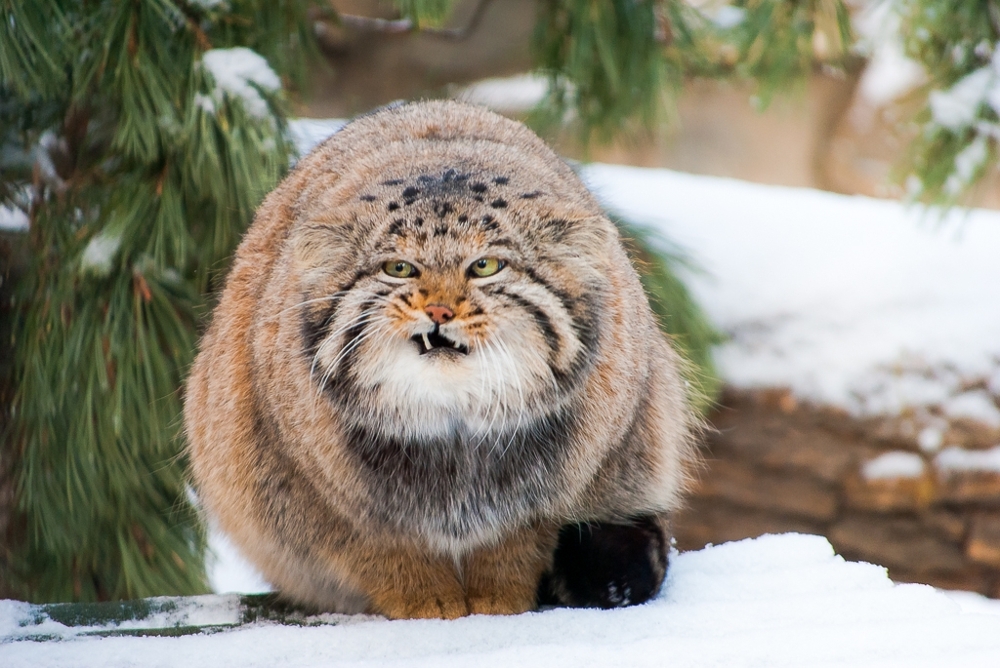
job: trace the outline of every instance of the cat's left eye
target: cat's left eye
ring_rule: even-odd
[[[472,263],[469,270],[471,275],[478,277],[487,277],[495,274],[505,267],[505,262],[497,258],[482,258]]]
[[[416,276],[417,272],[416,268],[411,263],[401,260],[391,260],[384,263],[383,270],[388,275],[398,278],[410,278]]]

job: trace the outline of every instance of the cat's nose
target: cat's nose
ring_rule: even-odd
[[[434,304],[425,306],[425,313],[437,324],[443,324],[454,318],[454,312],[448,307],[438,304]]]

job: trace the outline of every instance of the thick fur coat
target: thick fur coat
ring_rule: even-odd
[[[573,527],[635,527],[636,548],[622,559],[639,560],[654,591],[666,566],[666,517],[678,507],[695,458],[696,419],[687,404],[681,361],[659,330],[614,226],[573,172],[526,127],[479,108],[451,102],[426,102],[384,109],[352,122],[303,159],[265,200],[241,245],[187,385],[185,420],[195,485],[209,514],[285,597],[316,609],[347,612],[370,611],[397,618],[521,612],[537,605],[540,581],[553,602],[581,604],[565,565],[571,563],[587,577],[592,557],[575,553],[563,564],[556,556],[576,546]],[[609,557],[610,574],[598,583],[614,606],[644,598],[614,578],[635,566]],[[631,540],[614,533],[613,553]]]

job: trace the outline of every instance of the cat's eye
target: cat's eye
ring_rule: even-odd
[[[411,263],[401,260],[391,260],[383,263],[383,271],[390,276],[398,278],[410,278],[416,276],[417,272],[416,268]]]
[[[504,268],[505,262],[497,258],[481,258],[472,263],[469,270],[472,275],[476,277],[486,277],[494,275]]]

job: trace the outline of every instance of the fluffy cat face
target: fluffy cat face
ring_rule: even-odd
[[[341,190],[313,221],[292,234],[292,248],[302,287],[302,328],[305,351],[317,392],[343,406],[348,418],[379,425],[384,434],[411,437],[438,437],[458,430],[473,436],[499,438],[570,397],[592,359],[598,340],[598,312],[605,281],[600,269],[605,230],[592,216],[563,205],[544,190],[482,166],[459,168],[444,166]]]

